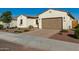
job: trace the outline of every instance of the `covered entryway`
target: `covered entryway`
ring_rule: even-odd
[[[58,18],[43,18],[42,21],[42,28],[45,29],[52,29],[61,30],[63,26],[62,19],[61,17],[56,17]]]

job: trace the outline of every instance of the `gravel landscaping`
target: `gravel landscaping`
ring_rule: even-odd
[[[79,45],[79,39],[75,39],[73,35],[72,31],[69,31],[69,32],[61,34],[58,33],[49,37],[49,38],[57,40],[65,41],[74,43],[78,43]]]

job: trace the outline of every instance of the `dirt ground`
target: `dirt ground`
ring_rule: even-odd
[[[21,45],[9,42],[4,40],[0,40],[0,51],[41,51],[43,50],[39,49],[29,47],[25,47]]]

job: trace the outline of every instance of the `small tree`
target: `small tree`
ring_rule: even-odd
[[[79,27],[75,29],[75,33],[74,34],[75,38],[79,39]]]
[[[10,26],[9,22],[10,23],[12,19],[12,15],[11,11],[7,11],[3,13],[2,12],[1,19],[5,24],[7,28],[8,27]]]
[[[75,28],[75,29],[78,28],[79,28],[79,23]]]

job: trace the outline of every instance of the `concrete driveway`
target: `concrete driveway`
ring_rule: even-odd
[[[26,47],[30,47],[39,49],[43,50],[54,51],[79,51],[79,44],[67,42],[56,40],[54,40],[52,39],[53,40],[49,39],[40,37],[27,35],[22,35],[10,33],[2,32],[0,32],[0,39],[2,39],[10,42],[17,43]],[[64,38],[63,37],[63,39],[64,39]]]
[[[47,38],[59,32],[61,30],[56,30],[44,29],[39,29],[32,31],[23,33],[22,35],[27,35],[36,36],[43,37]]]

